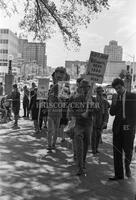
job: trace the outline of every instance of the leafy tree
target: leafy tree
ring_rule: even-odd
[[[101,12],[103,8],[109,8],[108,1],[109,0],[53,0],[55,1],[47,0],[24,0],[25,8],[25,14],[23,19],[21,20],[20,25],[21,28],[26,31],[34,34],[34,39],[38,39],[42,41],[43,41],[51,37],[55,32],[57,27],[58,27],[61,32],[62,33],[65,44],[68,44],[68,41],[71,41],[78,46],[81,46],[80,39],[78,34],[78,30],[83,24],[86,28],[91,21],[94,15],[95,14]],[[13,12],[17,12],[17,4],[16,4],[18,0],[12,0],[12,7],[10,4],[10,8],[8,6],[7,0],[0,0],[0,7],[5,9],[9,15]],[[10,10],[12,8],[12,11]]]

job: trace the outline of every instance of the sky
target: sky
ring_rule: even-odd
[[[136,7],[136,0],[130,0],[132,1],[124,0],[109,0],[110,9],[108,10],[105,9],[92,20],[87,29],[83,27],[78,31],[81,41],[81,46],[78,52],[74,50],[76,49],[67,50],[63,42],[61,35],[57,32],[54,37],[46,42],[47,65],[54,67],[61,66],[65,66],[65,60],[76,60],[85,61],[89,59],[90,53],[91,51],[95,51],[103,53],[104,46],[109,44],[109,40],[114,40],[118,41],[118,45],[123,46],[123,60],[130,61],[136,60],[136,11],[135,13]],[[4,16],[2,11],[0,11],[0,17],[1,21],[0,24],[0,28],[8,28],[14,32],[19,33],[19,29],[18,25],[19,21],[23,15],[21,11],[21,2],[20,5],[20,13],[11,17]],[[28,37],[29,43],[33,39]]]

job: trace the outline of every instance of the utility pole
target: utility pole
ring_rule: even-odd
[[[5,74],[5,94],[7,95],[11,93],[12,89],[12,85],[14,81],[14,77],[12,73],[12,63],[13,57],[11,54],[8,59],[9,59],[8,74]]]
[[[130,70],[131,70],[130,67],[131,66],[127,64],[127,68],[125,77],[124,81],[125,87],[128,92],[131,92],[132,76]]]
[[[131,67],[132,65],[131,72],[132,78],[132,82],[131,85],[132,83],[132,87],[133,89],[134,85],[135,80],[134,82],[135,72],[135,55],[131,56],[133,55],[126,54],[131,58],[132,58],[132,63]]]
[[[131,57],[133,58],[132,69],[132,88],[134,88],[135,76],[135,56]]]
[[[78,79],[79,71],[79,66],[80,65],[76,64],[77,76]]]

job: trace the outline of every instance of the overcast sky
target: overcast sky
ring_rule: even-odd
[[[46,48],[47,56],[47,64],[50,66],[65,66],[65,60],[78,60],[85,61],[89,59],[90,52],[91,50],[101,52],[103,52],[104,46],[109,44],[109,40],[115,40],[119,42],[117,43],[123,47],[123,59],[132,61],[132,58],[135,54],[135,61],[136,59],[136,0],[130,0],[132,1],[124,0],[109,0],[110,8],[109,10],[105,10],[94,19],[88,27],[87,29],[84,28],[79,31],[82,46],[78,52],[74,51],[76,50],[67,51],[58,32],[55,37],[48,41],[47,42],[47,50]],[[0,18],[1,20],[0,24],[0,28],[8,28],[15,32],[19,32],[18,23],[20,18],[22,14],[14,16],[10,18],[4,17],[2,12],[0,12]],[[28,38],[31,43],[31,38]]]

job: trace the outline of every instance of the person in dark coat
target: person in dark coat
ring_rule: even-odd
[[[91,140],[91,144],[92,152],[94,155],[98,153],[99,153],[98,149],[101,139],[102,131],[107,128],[107,125],[109,117],[109,104],[107,100],[103,97],[103,93],[104,91],[102,87],[100,86],[96,88],[96,92],[97,94],[95,99],[97,104],[98,104],[98,108],[94,115],[93,130]]]
[[[38,121],[39,107],[39,100],[37,100],[37,88],[34,88],[34,92],[32,97],[31,98],[29,108],[29,112],[31,110],[32,119],[34,123],[34,128],[36,133],[39,133],[39,126]]]
[[[3,96],[3,85],[1,81],[0,84],[0,96]]]
[[[20,92],[18,90],[17,84],[14,84],[13,86],[13,90],[11,94],[12,104],[12,110],[14,115],[14,119],[15,121],[13,127],[14,128],[19,128],[18,125],[19,114],[20,108]]]
[[[127,92],[124,86],[124,81],[119,78],[115,78],[112,83],[112,87],[116,90],[117,94],[114,94],[112,98],[112,102],[110,110],[110,114],[115,117],[113,124],[113,146],[114,166],[114,170],[115,176],[114,176],[108,179],[114,181],[124,179],[124,167],[125,169],[125,174],[127,178],[131,177],[131,173],[130,166],[131,161],[133,152],[133,145],[135,136],[136,116],[136,94],[129,92]],[[123,161],[123,152],[124,154],[124,164]],[[125,166],[122,165],[126,164],[125,165]]]
[[[25,117],[29,118],[29,91],[27,87],[28,86],[24,86],[23,90],[24,89],[23,101],[23,105],[24,113],[23,117]]]
[[[43,123],[44,121],[44,128],[47,129],[47,124],[48,110],[48,105],[47,100],[41,100],[39,101],[40,105],[40,109],[39,120],[39,126],[40,132],[42,129]]]

